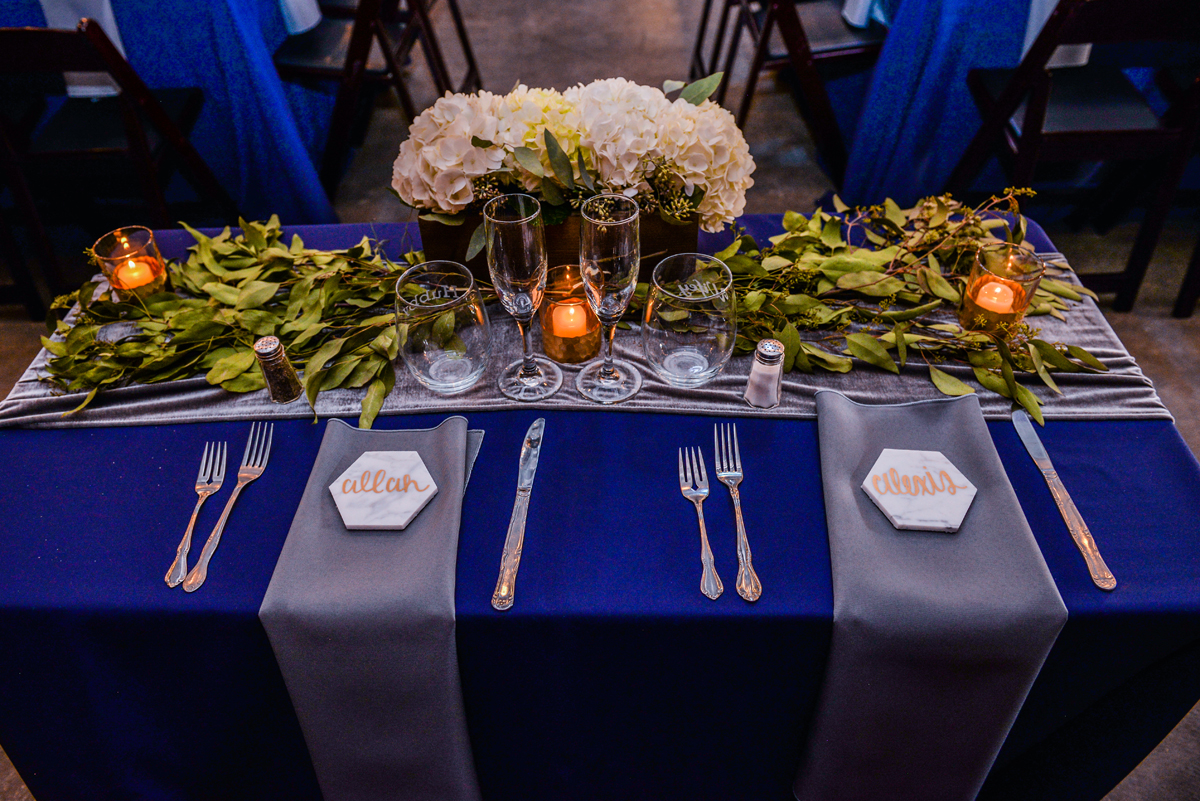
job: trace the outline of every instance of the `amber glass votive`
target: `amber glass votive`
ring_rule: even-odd
[[[539,312],[542,330],[543,348],[545,355],[556,362],[572,364],[588,361],[598,355],[601,336],[599,322],[587,301],[579,266],[575,264],[567,264],[553,267],[548,271],[546,290]]]
[[[1031,251],[1012,244],[997,244],[984,247],[976,255],[959,310],[960,324],[966,329],[993,332],[1003,329],[1010,330],[1023,320],[1045,270],[1045,262]]]
[[[129,300],[135,297],[144,298],[162,291],[167,283],[165,265],[159,253],[152,233],[147,227],[133,226],[118,229],[102,236],[93,246],[92,252],[104,275],[120,299]]]

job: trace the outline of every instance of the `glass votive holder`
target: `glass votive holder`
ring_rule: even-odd
[[[145,298],[164,290],[166,283],[166,269],[155,242],[153,234],[149,229],[141,226],[130,226],[111,231],[98,239],[92,248],[94,258],[119,299],[127,301],[135,298]]]
[[[579,264],[564,264],[553,267],[548,271],[546,289],[539,313],[542,331],[543,349],[546,356],[559,363],[576,364],[591,360],[598,354],[601,341],[600,323],[587,301]]]
[[[1033,252],[1017,245],[999,243],[981,248],[976,255],[959,308],[959,320],[964,329],[992,332],[1012,329],[1023,320],[1045,270],[1045,262]]]

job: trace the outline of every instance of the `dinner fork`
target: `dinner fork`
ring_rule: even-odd
[[[192,534],[200,509],[207,497],[217,492],[222,485],[225,471],[226,459],[225,443],[208,443],[205,447],[195,486],[199,498],[188,524],[184,535],[178,547],[175,559],[165,576],[166,584],[172,588],[178,586],[184,579],[187,572],[187,557],[190,549]]]
[[[195,592],[205,581],[209,562],[218,545],[231,509],[244,486],[261,476],[267,464],[271,448],[273,432],[273,424],[261,423],[252,424],[242,462],[237,475],[237,484],[226,505],[216,526],[204,546],[199,560],[187,576],[183,584],[183,589],[187,592]]]
[[[715,600],[723,593],[723,585],[715,570],[713,558],[707,537],[702,504],[709,494],[709,485],[701,452],[691,448],[685,449],[680,448],[679,453],[679,470],[681,491],[684,497],[693,502],[698,516],[701,540],[701,557],[703,568],[701,587],[702,592],[706,597]]]
[[[754,602],[761,596],[761,585],[752,565],[751,553],[745,530],[740,502],[739,484],[743,480],[743,475],[737,436],[736,425],[716,424],[714,428],[714,440],[715,462],[718,479],[728,487],[734,504],[737,534],[737,550],[739,565],[736,583],[737,592],[745,601]]]

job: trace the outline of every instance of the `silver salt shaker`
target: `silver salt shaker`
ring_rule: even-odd
[[[744,398],[749,405],[759,408],[773,408],[779,405],[781,398],[782,366],[784,347],[780,341],[773,339],[764,339],[758,343]]]
[[[270,399],[278,404],[289,403],[299,398],[303,391],[303,387],[295,369],[290,362],[279,339],[273,335],[257,339],[254,345],[254,351],[262,370]]]

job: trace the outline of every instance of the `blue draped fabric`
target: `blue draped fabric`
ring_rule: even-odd
[[[984,3],[967,0],[904,0],[899,6],[863,102],[852,141],[842,197],[852,204],[877,203],[890,196],[904,207],[924,196],[940,193],[953,168],[981,122],[965,81],[969,68],[1012,67],[1020,60],[1030,0],[994,0]]]
[[[316,164],[322,150],[333,103],[332,87],[323,92],[282,83],[273,66],[271,55],[287,35],[278,0],[113,0],[112,4],[129,62],[149,87],[196,86],[204,90],[205,105],[190,139],[248,220],[276,215],[289,224],[333,222],[336,218],[318,178]],[[46,26],[38,0],[9,0],[0,11],[0,26]]]
[[[741,494],[763,597],[751,606],[728,590],[716,603],[701,597],[696,515],[677,489],[676,448],[710,443],[714,418],[619,411],[555,412],[533,409],[468,415],[471,426],[488,432],[464,500],[456,589],[459,657],[468,722],[483,794],[494,801],[637,798],[787,801],[828,652],[833,599],[814,420],[741,419],[738,423],[746,479]],[[195,499],[191,483],[204,442],[222,440],[240,449],[246,423],[0,432],[8,469],[0,481],[0,741],[39,801],[141,798],[317,801],[320,797],[294,713],[256,614],[321,441],[323,424],[278,420],[269,469],[238,500],[204,588],[192,595],[166,589],[163,577]],[[1200,645],[1200,467],[1171,422],[1059,422],[1049,423],[1040,435],[1121,585],[1112,594],[1096,590],[1037,469],[1008,422],[989,423],[989,432],[1071,616],[1015,724],[993,776],[1032,763],[1041,793],[1007,797],[1096,800],[1130,770],[1200,696],[1200,673],[1192,656]],[[546,436],[530,510],[515,608],[501,615],[490,608],[524,432],[536,416],[547,417]],[[737,567],[731,503],[716,490],[704,508],[717,566],[729,588]],[[311,248],[347,247],[366,234],[388,240],[392,256],[404,249],[404,225],[315,227],[297,230]],[[380,417],[379,428],[426,428],[445,415]],[[196,536],[206,537],[229,493],[226,488],[203,509]],[[165,255],[179,256],[190,237],[169,231],[159,237]],[[757,237],[778,228],[778,216],[745,219]],[[1065,758],[1043,764],[1045,749],[1066,738]],[[1132,693],[1137,716],[1119,716]],[[1029,237],[1040,249],[1050,245],[1036,228]]]

